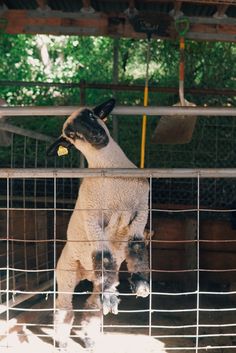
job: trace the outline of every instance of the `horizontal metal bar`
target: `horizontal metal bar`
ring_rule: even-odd
[[[94,89],[111,90],[118,91],[143,92],[145,86],[141,85],[133,85],[123,84],[105,83],[91,82],[93,83],[83,81],[66,83],[56,82],[27,81],[16,81],[0,80],[0,87],[44,87],[48,88],[53,87],[57,87],[61,89],[67,88],[90,89]],[[204,94],[207,95],[213,95],[236,96],[236,89],[221,88],[223,89],[215,88],[210,88],[190,87],[186,87],[184,92],[194,95]],[[178,87],[151,86],[150,84],[149,90],[150,92],[178,94]]]
[[[26,129],[16,126],[6,123],[1,123],[1,118],[0,121],[0,130],[7,131],[16,134],[39,140],[42,141],[48,142],[52,142],[53,140],[54,139],[49,136],[30,130]]]
[[[33,297],[39,294],[38,292],[40,292],[44,291],[49,288],[53,285],[53,280],[49,280],[37,288],[35,291],[37,291],[36,293],[32,292],[27,294],[22,294],[15,297],[17,298],[11,299],[8,303],[4,303],[0,305],[0,314],[4,313],[5,312],[10,308],[12,308]]]
[[[0,170],[0,177],[3,178],[72,178],[95,177],[121,177],[160,178],[197,178],[198,176],[202,178],[236,178],[236,168],[223,169],[183,169],[185,168],[177,169],[141,169],[135,168],[131,169],[123,168],[107,168],[102,169],[98,168],[87,168],[81,169],[77,168],[73,169],[55,169],[51,168],[45,169],[17,169],[4,168]]]
[[[153,107],[129,106],[118,106],[112,111],[116,115],[141,115],[145,114],[151,116],[174,115],[197,116],[236,116],[236,108],[214,107],[167,107],[157,106]],[[78,106],[64,106],[56,107],[52,106],[48,107],[31,107],[0,107],[0,115],[5,116],[46,116],[65,116],[69,115],[76,110],[82,108]]]

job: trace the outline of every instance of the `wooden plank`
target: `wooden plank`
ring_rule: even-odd
[[[230,34],[212,33],[208,33],[200,32],[202,33],[192,32],[188,32],[185,37],[189,39],[199,41],[199,40],[204,41],[213,41],[232,42],[236,42],[236,35],[234,34]]]
[[[235,24],[231,25],[232,24],[228,25],[221,24],[210,26],[211,25],[200,23],[202,24],[191,24],[190,31],[190,32],[201,33],[206,33],[211,34],[209,33],[220,34],[225,34],[223,35],[230,34],[235,35],[236,33],[236,22],[235,20]]]
[[[134,38],[146,38],[146,34],[135,32],[127,16],[123,13],[116,12],[107,14],[103,13],[69,13],[58,11],[49,11],[45,12],[34,10],[7,10],[0,13],[0,18],[7,21],[5,31],[10,34],[25,33],[34,34],[39,33],[54,34],[58,35],[63,34],[69,34],[103,36],[116,36]],[[204,38],[205,33],[214,33],[213,40],[217,39],[234,41],[236,39],[231,35],[235,35],[235,19],[231,18],[224,18],[220,21],[218,18],[198,17],[191,17],[190,20],[191,25],[190,32],[194,34],[198,34],[199,39]],[[174,25],[174,19],[170,19],[171,23],[167,30],[168,34],[157,35],[153,33],[153,38],[161,38],[165,39],[178,37]],[[159,16],[158,24],[162,23],[161,16]],[[141,12],[138,16],[145,15],[145,12]],[[163,18],[167,15],[163,12]],[[203,25],[204,22],[210,22]]]
[[[204,4],[208,5],[212,4],[214,5],[223,4],[227,4],[235,6],[236,5],[236,1],[234,0],[176,0],[177,2],[180,1],[187,3]]]
[[[74,13],[63,14],[62,12],[56,11],[51,11],[47,13],[41,13],[37,11],[29,10],[31,11],[23,10],[7,10],[2,13],[0,18],[5,18],[7,21],[6,33],[12,34],[21,33],[30,33],[34,28],[42,29],[37,33],[44,33],[44,28],[46,28],[51,34],[56,33],[60,28],[62,32],[63,27],[80,28],[96,28],[97,32],[96,35],[101,35],[107,29],[108,25],[108,17],[104,15],[98,15],[94,16],[92,15],[88,17],[80,14]],[[30,29],[32,25],[32,30]]]

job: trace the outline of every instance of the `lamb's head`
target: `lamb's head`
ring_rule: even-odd
[[[73,113],[68,117],[63,126],[62,135],[48,148],[47,154],[51,156],[54,155],[61,155],[67,153],[68,149],[73,146],[79,150],[83,150],[88,145],[96,149],[101,149],[108,145],[110,136],[109,132],[104,122],[105,119],[115,106],[115,99],[109,99],[109,100],[99,105],[92,109],[87,108],[83,108]]]

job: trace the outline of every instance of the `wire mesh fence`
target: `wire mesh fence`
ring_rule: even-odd
[[[150,296],[146,298],[136,298],[129,288],[127,268],[123,262],[120,273],[119,295],[121,299],[118,316],[111,315],[104,316],[100,328],[103,333],[103,351],[123,352],[127,351],[144,352],[184,352],[233,352],[236,347],[236,323],[235,319],[236,287],[235,277],[236,249],[234,218],[235,208],[205,206],[205,189],[204,184],[208,179],[206,170],[171,170],[150,170],[102,170],[98,171],[86,170],[86,177],[144,177],[149,179],[150,188],[149,217],[147,227],[155,233],[148,245],[150,262],[150,277],[151,289]],[[33,344],[47,352],[55,348],[53,313],[55,309],[57,292],[55,268],[59,255],[66,242],[66,231],[78,192],[70,189],[71,179],[79,189],[81,177],[85,176],[83,170],[74,171],[54,168],[45,170],[35,169],[5,169],[1,171],[0,246],[0,262],[1,330],[0,345],[2,350],[8,352],[17,347],[18,351]],[[70,351],[82,349],[79,341],[82,315],[85,311],[84,304],[86,299],[92,292],[91,282],[83,282],[76,289],[74,296],[75,320],[70,337]],[[178,204],[169,199],[166,203],[157,198],[159,182],[168,185],[172,180],[185,181],[185,190],[192,195],[189,202]],[[217,170],[209,172],[210,180],[223,182],[233,181],[236,176],[236,170]],[[222,198],[221,189],[217,189],[218,198]],[[118,337],[120,343],[113,347]]]
[[[127,266],[123,263],[119,272],[120,279],[119,294],[121,299],[118,316],[103,316],[100,329],[105,334],[97,351],[118,353],[131,352],[206,352],[233,352],[236,347],[235,301],[236,297],[235,267],[236,259],[235,181],[236,170],[215,168],[235,168],[235,120],[228,117],[216,117],[209,119],[199,118],[191,143],[187,145],[156,145],[148,142],[146,153],[146,167],[163,169],[131,170],[101,170],[74,169],[85,164],[79,153],[74,150],[68,158],[50,159],[46,158],[47,141],[24,136],[12,135],[10,144],[1,147],[0,176],[0,348],[5,352],[25,350],[27,345],[32,352],[32,346],[48,352],[55,348],[55,324],[53,319],[58,291],[56,283],[55,269],[58,258],[66,242],[66,231],[79,190],[81,177],[106,177],[148,178],[150,186],[149,218],[147,227],[155,233],[148,245],[149,252],[151,292],[149,298],[135,298],[129,287]],[[80,340],[82,315],[85,311],[85,301],[92,292],[91,282],[84,282],[77,287],[74,295],[75,321],[70,336],[70,352],[82,349]],[[129,143],[138,140],[141,120],[137,118],[130,128],[130,117],[119,118],[119,143],[138,166],[140,143]],[[147,141],[151,141],[157,118],[149,118]],[[209,169],[189,170],[196,167]]]
[[[177,145],[161,145],[150,142],[159,117],[148,117],[148,121],[146,155],[145,167],[150,168],[234,168],[236,159],[235,150],[236,152],[236,131],[235,118],[222,116],[208,118],[202,117],[198,117],[196,126],[192,140],[189,144]],[[83,167],[85,164],[80,154],[74,150],[71,151],[69,156],[54,159],[46,157],[46,150],[49,142],[38,139],[12,134],[11,144],[7,146],[0,146],[0,168],[74,168]],[[165,179],[158,182],[153,195],[158,203],[173,203],[183,205],[187,203],[193,203],[195,199],[195,186],[196,180]],[[202,182],[202,203],[205,207],[230,208],[234,207],[235,202],[235,183],[233,179],[229,180],[216,179],[207,179]],[[119,116],[118,123],[119,128],[118,141],[123,150],[127,152],[128,157],[138,166],[139,165],[141,133],[141,117],[135,117]],[[60,192],[67,194],[67,198],[73,198],[78,186],[76,180],[71,180],[70,184],[63,181],[65,190],[61,187]],[[45,182],[41,184],[39,179],[35,188],[38,197],[44,194]],[[20,182],[14,181],[15,188],[21,192],[23,185],[20,188]],[[112,124],[108,122],[110,129]],[[48,192],[53,189],[49,187]],[[51,116],[46,119],[52,119]],[[25,118],[21,118],[23,122]]]

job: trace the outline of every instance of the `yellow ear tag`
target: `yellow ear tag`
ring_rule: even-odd
[[[69,154],[68,153],[68,149],[67,148],[60,145],[58,148],[57,152],[58,156],[61,156]]]

